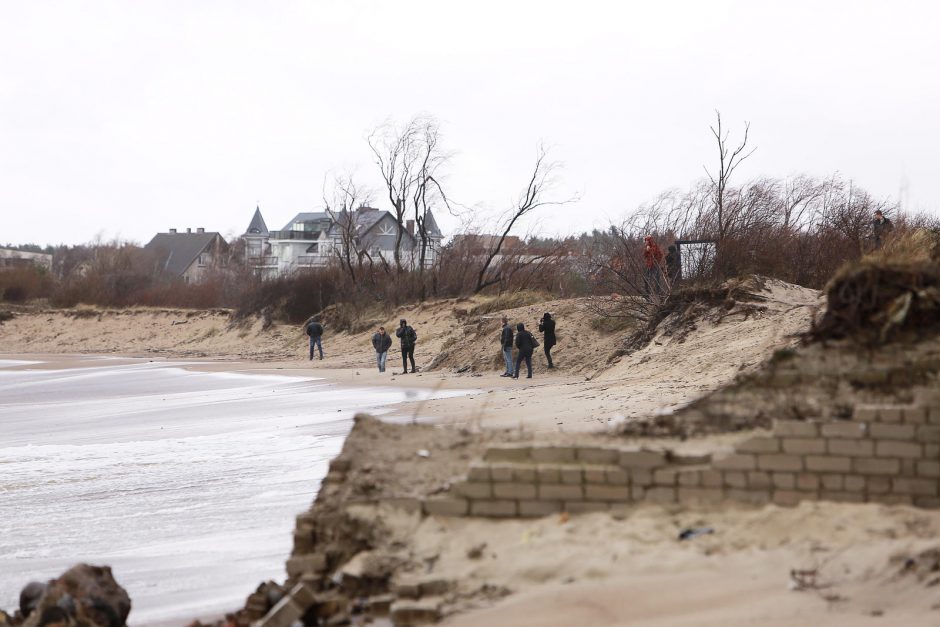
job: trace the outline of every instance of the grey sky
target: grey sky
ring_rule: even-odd
[[[539,224],[545,233],[563,233],[601,226],[669,187],[685,188],[702,175],[715,150],[708,129],[717,108],[736,134],[749,119],[756,152],[739,176],[841,173],[880,197],[897,197],[902,179],[908,180],[908,206],[937,213],[936,182],[940,177],[940,51],[935,34],[940,11],[933,2],[545,2],[234,2],[6,2],[0,5],[0,185],[3,207],[1,242],[80,243],[100,234],[144,241],[169,227],[203,227],[229,234],[243,231],[258,200],[270,228],[278,228],[297,212],[319,207],[324,172],[356,166],[365,183],[377,183],[364,133],[382,120],[430,112],[442,121],[446,147],[455,152],[448,175],[449,193],[462,203],[496,209],[505,206],[523,186],[540,139],[553,146],[553,156],[565,164],[559,196],[580,192],[579,204],[544,211]],[[456,222],[442,217],[445,232]]]

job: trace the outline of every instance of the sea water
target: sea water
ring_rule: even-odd
[[[339,452],[357,410],[385,414],[394,403],[430,396],[430,392],[384,388],[346,388],[306,377],[193,371],[179,363],[100,360],[64,369],[33,368],[21,362],[0,361],[0,609],[14,610],[21,587],[31,580],[48,580],[78,562],[111,566],[116,579],[132,597],[131,625],[184,624],[190,619],[237,608],[262,580],[285,578],[284,563],[290,552],[294,517],[311,505],[331,458]]]

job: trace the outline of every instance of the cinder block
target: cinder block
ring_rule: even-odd
[[[327,563],[325,555],[318,553],[312,553],[303,555],[296,555],[289,558],[286,563],[286,570],[289,578],[295,578],[307,574],[319,574],[326,570]]]
[[[794,420],[775,420],[773,423],[773,431],[774,435],[785,437],[816,437],[819,435],[818,424],[814,422]]]
[[[879,421],[887,423],[897,423],[902,421],[903,415],[903,408],[899,406],[883,406],[878,408]]]
[[[830,474],[825,474],[821,476],[822,489],[833,491],[842,490],[844,485],[844,479],[842,475]]]
[[[731,488],[746,488],[748,485],[748,481],[747,474],[743,471],[727,471],[723,473],[724,485]]]
[[[915,496],[913,502],[915,506],[928,509],[935,509],[940,507],[940,498],[932,497],[919,496]]]
[[[633,469],[634,468],[650,469],[666,465],[665,456],[659,452],[644,450],[638,451],[621,451],[619,459],[619,463],[621,466]]]
[[[866,475],[897,475],[900,471],[900,460],[894,459],[856,458],[853,463],[854,472]]]
[[[803,491],[815,491],[819,489],[820,485],[820,481],[819,476],[809,473],[799,473],[796,478],[796,488]]]
[[[903,408],[903,421],[908,424],[923,424],[927,423],[928,415],[927,408],[923,406],[912,406]]]
[[[819,472],[849,472],[851,469],[851,459],[848,457],[822,456],[806,456],[806,466],[808,470]]]
[[[551,515],[562,511],[562,506],[561,502],[553,501],[542,501],[520,500],[518,504],[518,512],[520,517],[541,517]]]
[[[807,496],[807,494],[792,490],[784,490],[778,489],[773,492],[772,500],[775,504],[783,506],[794,506],[796,505]]]
[[[576,448],[576,457],[577,461],[587,464],[598,464],[605,465],[618,463],[620,453],[619,449],[596,447]]]
[[[791,473],[774,472],[771,476],[772,482],[775,488],[790,490],[795,489],[796,485],[796,474]]]
[[[760,470],[779,471],[787,471],[791,472],[803,470],[803,461],[802,457],[794,455],[776,454],[765,454],[758,456],[758,467]]]
[[[423,502],[423,514],[430,516],[449,516],[453,517],[464,516],[469,512],[469,505],[467,499],[443,498],[436,498],[434,499],[428,499]]]
[[[865,437],[867,430],[867,423],[852,421],[840,421],[827,423],[821,425],[821,433],[823,437],[830,438],[861,438]]]
[[[909,424],[895,424],[875,423],[870,426],[869,433],[872,438],[881,439],[908,440],[913,440],[915,433],[915,425]]]
[[[771,499],[771,495],[770,490],[763,489],[759,490],[739,489],[728,489],[724,491],[726,500],[754,505],[763,505],[769,503]]]
[[[674,486],[677,482],[677,470],[673,468],[664,468],[653,471],[653,481],[655,485],[662,486]]]
[[[581,466],[560,466],[561,478],[561,482],[564,484],[568,484],[575,485],[583,483],[583,470]]]
[[[921,442],[935,444],[940,442],[940,425],[919,425],[916,430],[916,439]]]
[[[626,470],[619,468],[608,468],[605,472],[605,479],[608,484],[615,485],[627,485],[629,482],[629,476]]]
[[[517,514],[517,503],[512,500],[478,500],[470,502],[470,513],[472,516],[495,517],[515,517]]]
[[[687,470],[685,471],[680,471],[677,475],[678,485],[684,487],[699,487],[701,484],[701,471],[691,470]]]
[[[656,487],[646,490],[644,497],[646,501],[663,504],[675,503],[677,498],[676,489],[668,487]]]
[[[892,486],[893,492],[897,494],[909,494],[919,496],[937,496],[938,492],[938,483],[933,479],[907,478],[900,477],[893,479]]]
[[[770,473],[762,471],[752,471],[748,473],[748,487],[752,489],[769,489],[772,485],[772,481]]]
[[[930,443],[924,445],[924,455],[925,459],[940,459],[940,444],[928,444]]]
[[[631,499],[635,502],[640,501],[644,499],[647,488],[641,486],[635,485],[631,485]]]
[[[473,482],[487,482],[491,479],[490,475],[489,464],[478,462],[473,462],[469,467],[467,475],[467,480]]]
[[[570,501],[583,499],[583,489],[582,485],[563,485],[541,484],[538,487],[538,496],[539,500],[553,500]]]
[[[486,499],[492,497],[492,484],[488,483],[463,482],[453,485],[453,491],[455,495],[471,499]]]
[[[728,470],[752,470],[757,469],[756,456],[752,454],[733,454],[716,461],[714,465],[715,469]]]
[[[700,466],[710,463],[711,459],[711,454],[707,453],[694,454],[692,453],[684,453],[680,454],[673,454],[668,460],[673,464],[683,466]]]
[[[917,461],[917,475],[921,477],[930,478],[940,478],[940,462],[929,460]]]
[[[852,492],[824,491],[819,494],[820,500],[839,502],[847,502],[858,503],[865,502],[865,495],[860,492]]]
[[[891,491],[891,478],[886,476],[867,476],[867,487],[869,494],[885,494]]]
[[[835,439],[827,439],[828,452],[833,455],[854,457],[867,456],[872,456],[874,453],[874,443],[869,440]]]
[[[564,511],[575,514],[582,513],[590,513],[604,511],[608,511],[610,507],[610,503],[597,501],[591,502],[585,502],[574,501],[563,503]]]
[[[530,453],[531,459],[539,463],[561,463],[559,464],[574,463],[576,460],[576,447],[550,446],[532,446]]]
[[[721,487],[723,484],[723,477],[721,472],[714,470],[706,470],[704,471],[700,471],[700,484],[704,487]]]
[[[538,482],[542,483],[555,484],[561,483],[561,478],[560,469],[558,466],[546,465],[539,465],[537,469]]]
[[[923,448],[921,444],[910,442],[884,440],[876,442],[876,455],[879,457],[918,459],[923,457]]]
[[[719,503],[723,498],[723,490],[716,488],[702,488],[680,487],[677,494],[678,501],[682,503]]]
[[[786,438],[782,440],[782,448],[785,453],[801,455],[814,454],[824,454],[826,450],[825,440],[818,438]]]
[[[537,466],[533,465],[517,465],[512,472],[512,480],[516,482],[533,483],[537,481]]]
[[[584,482],[597,484],[602,483],[606,483],[606,473],[604,467],[596,467],[586,466],[583,471]]]
[[[735,448],[736,451],[742,453],[773,453],[780,452],[780,440],[775,437],[756,436],[748,439],[738,444]]]
[[[916,460],[910,458],[906,459],[901,459],[901,470],[900,475],[907,477],[912,477],[916,476]]]
[[[504,446],[490,446],[484,453],[484,460],[491,462],[525,462],[530,461],[530,447],[526,446],[517,446],[508,445]]]
[[[889,505],[911,505],[913,502],[913,497],[910,495],[885,493],[887,494],[875,494],[869,493],[868,497],[868,501]]]
[[[531,483],[493,483],[493,497],[501,499],[535,499],[537,495],[536,485]]]
[[[843,491],[854,492],[860,492],[864,490],[867,484],[865,477],[856,475],[848,475],[845,477]]]
[[[490,477],[493,482],[509,482],[513,480],[513,473],[516,466],[512,464],[500,463],[495,463],[490,465]]]
[[[589,501],[612,501],[625,502],[630,500],[630,492],[628,487],[624,486],[596,485],[587,484],[584,486],[585,492],[585,499]]]
[[[631,484],[639,486],[650,486],[653,482],[653,471],[648,469],[631,469],[629,472]]]
[[[927,420],[929,424],[940,424],[940,407],[930,407],[928,409]]]
[[[859,405],[854,408],[853,413],[853,420],[870,423],[874,422],[878,420],[878,409],[876,406],[864,405]]]

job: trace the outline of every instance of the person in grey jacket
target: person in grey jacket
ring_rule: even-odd
[[[372,336],[372,344],[376,352],[377,364],[379,372],[384,374],[385,370],[388,350],[392,347],[392,337],[387,333],[384,327],[379,327],[378,331]]]
[[[505,365],[505,372],[500,376],[505,377],[513,377],[513,365],[512,347],[513,347],[514,334],[506,316],[503,316],[502,321],[503,325],[501,333],[501,349]]]

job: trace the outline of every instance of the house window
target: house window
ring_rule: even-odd
[[[390,236],[395,235],[395,229],[388,224],[384,224],[380,227],[379,234],[382,236]]]
[[[200,267],[204,267],[206,265],[207,259],[207,255],[204,253],[202,253],[198,255],[197,262]]]
[[[319,245],[318,243],[314,243],[309,246],[306,250],[307,253],[318,254],[319,252]]]

